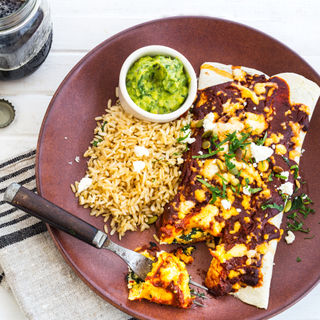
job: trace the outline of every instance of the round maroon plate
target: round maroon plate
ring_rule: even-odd
[[[189,59],[198,75],[200,65],[204,62],[218,62],[255,68],[271,75],[283,72],[296,72],[320,84],[320,77],[305,61],[292,51],[274,39],[254,29],[229,21],[205,17],[174,17],[149,22],[126,30],[107,40],[94,49],[77,64],[62,83],[51,102],[42,125],[38,143],[36,168],[37,176],[37,185],[40,195],[103,230],[103,220],[89,216],[90,210],[80,207],[70,188],[70,184],[80,180],[85,175],[86,161],[82,156],[89,145],[96,124],[94,118],[103,114],[109,98],[115,100],[115,91],[121,66],[129,54],[140,47],[148,45],[166,45],[179,51]],[[54,241],[68,263],[84,282],[102,297],[125,312],[142,319],[235,319],[263,319],[268,318],[284,310],[299,300],[316,285],[320,278],[319,221],[317,215],[311,214],[306,221],[306,226],[311,228],[311,234],[315,233],[313,240],[304,240],[305,234],[297,234],[296,240],[290,247],[281,239],[275,258],[275,264],[271,286],[268,310],[262,310],[245,304],[231,296],[203,301],[206,307],[193,307],[187,311],[144,301],[127,301],[128,291],[125,279],[127,268],[126,264],[114,254],[106,250],[97,250],[53,228],[49,228]],[[315,210],[320,209],[320,200],[316,193],[319,188],[319,171],[314,167],[320,158],[319,137],[320,109],[316,108],[304,146],[306,150],[302,158],[301,167],[308,184],[308,195],[315,200]],[[194,281],[202,283],[210,263],[210,256],[204,244],[197,244],[195,262],[188,269]],[[152,241],[155,229],[142,232],[127,232],[120,245],[132,249]],[[302,262],[296,263],[297,255],[301,258]],[[81,159],[79,163],[74,160],[78,155]],[[111,239],[119,243],[116,235]],[[281,227],[285,228],[285,221]]]

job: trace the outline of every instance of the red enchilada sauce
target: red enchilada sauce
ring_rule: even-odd
[[[267,80],[264,75],[258,76],[245,75],[240,81],[231,81],[198,91],[193,112],[194,143],[189,146],[190,150],[184,154],[185,161],[182,168],[181,183],[174,199],[166,206],[163,214],[157,223],[159,230],[158,236],[162,242],[173,243],[189,243],[216,238],[216,249],[209,249],[213,257],[205,283],[215,298],[236,291],[241,287],[251,286],[257,287],[263,284],[263,276],[261,272],[262,260],[268,250],[269,242],[274,239],[280,240],[282,232],[269,220],[282,212],[286,201],[291,195],[280,191],[279,187],[286,183],[294,183],[294,171],[289,168],[295,164],[300,155],[299,148],[301,144],[299,136],[300,131],[307,131],[309,126],[308,107],[300,104],[290,104],[289,87],[284,80],[274,77]],[[272,148],[274,154],[262,163],[256,164],[250,153],[251,142]],[[202,120],[210,113],[214,113],[217,125],[218,136],[203,137],[205,132],[203,126],[197,126],[197,122]],[[230,162],[235,159],[236,150],[230,150],[230,144],[240,145],[242,156],[241,160],[245,165],[243,170],[239,169],[230,182]],[[203,218],[195,220],[206,207],[212,214],[213,206],[218,208],[210,222],[204,227]],[[229,137],[229,150],[225,152],[214,152],[225,137]],[[211,165],[223,162],[215,176],[206,175]],[[228,210],[222,206],[223,197],[232,205]],[[245,128],[237,131],[231,127],[240,127],[239,123],[243,123]],[[243,191],[245,186],[253,192],[247,196]],[[210,141],[210,148],[203,149],[204,141]],[[221,128],[228,128],[229,123],[231,131],[223,133]],[[281,175],[281,169],[284,175],[287,172],[288,177]],[[257,129],[247,124],[257,125]],[[211,156],[202,156],[213,153]],[[242,144],[238,142],[243,138]]]

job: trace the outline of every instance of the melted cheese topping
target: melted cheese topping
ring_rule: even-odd
[[[190,294],[189,281],[189,276],[184,263],[172,254],[167,253],[163,251],[158,256],[158,260],[153,264],[151,273],[149,272],[144,282],[138,282],[131,279],[129,281],[129,300],[138,300],[143,298],[157,303],[171,305],[183,308],[189,308],[193,300]]]

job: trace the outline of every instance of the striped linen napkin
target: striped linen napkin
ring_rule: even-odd
[[[7,289],[11,289],[22,311],[28,319],[36,320],[73,319],[83,320],[100,319],[121,320],[134,319],[111,305],[101,298],[82,282],[64,260],[54,244],[43,222],[10,205],[3,201],[3,195],[6,188],[11,182],[17,182],[32,191],[36,192],[35,169],[35,155],[37,151],[33,150],[0,163],[0,283]]]

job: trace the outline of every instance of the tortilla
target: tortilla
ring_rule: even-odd
[[[232,294],[244,302],[262,308],[267,308],[274,256],[283,231],[280,227],[283,207],[293,192],[294,175],[291,166],[299,163],[303,139],[320,93],[320,88],[314,83],[297,74],[287,73],[270,77],[257,70],[249,68],[228,66],[217,63],[204,63],[201,67],[198,91],[193,110],[194,120],[191,124],[194,143],[188,145],[190,150],[185,153],[180,185],[174,199],[165,207],[163,213],[157,223],[159,228],[158,237],[162,243],[180,243],[185,244],[207,240],[210,252],[213,257],[205,282],[211,293],[217,297],[227,294]],[[216,237],[220,238],[219,243],[213,241]],[[240,158],[235,156],[240,151]],[[286,162],[282,155],[288,157]]]
[[[262,267],[261,271],[263,275],[263,282],[261,287],[255,287],[248,286],[240,289],[236,292],[232,294],[244,302],[258,307],[267,309],[268,305],[270,286],[272,275],[273,263],[278,241],[273,239],[270,243],[269,251],[264,256],[262,262]],[[284,80],[288,85],[290,89],[290,102],[293,104],[304,104],[310,108],[309,121],[310,121],[320,94],[320,89],[317,84],[300,75],[292,73],[281,73],[274,76]],[[204,88],[220,84],[231,80],[233,68],[229,65],[225,65],[218,63],[209,63],[207,62],[202,65],[199,80],[199,89],[204,89]],[[272,223],[280,229],[283,213],[283,211],[272,219]],[[263,73],[254,69],[243,67],[240,68],[250,75],[258,74],[261,75]],[[300,135],[302,142],[302,144],[306,134],[301,130]],[[299,164],[300,157],[298,157],[294,160]]]

